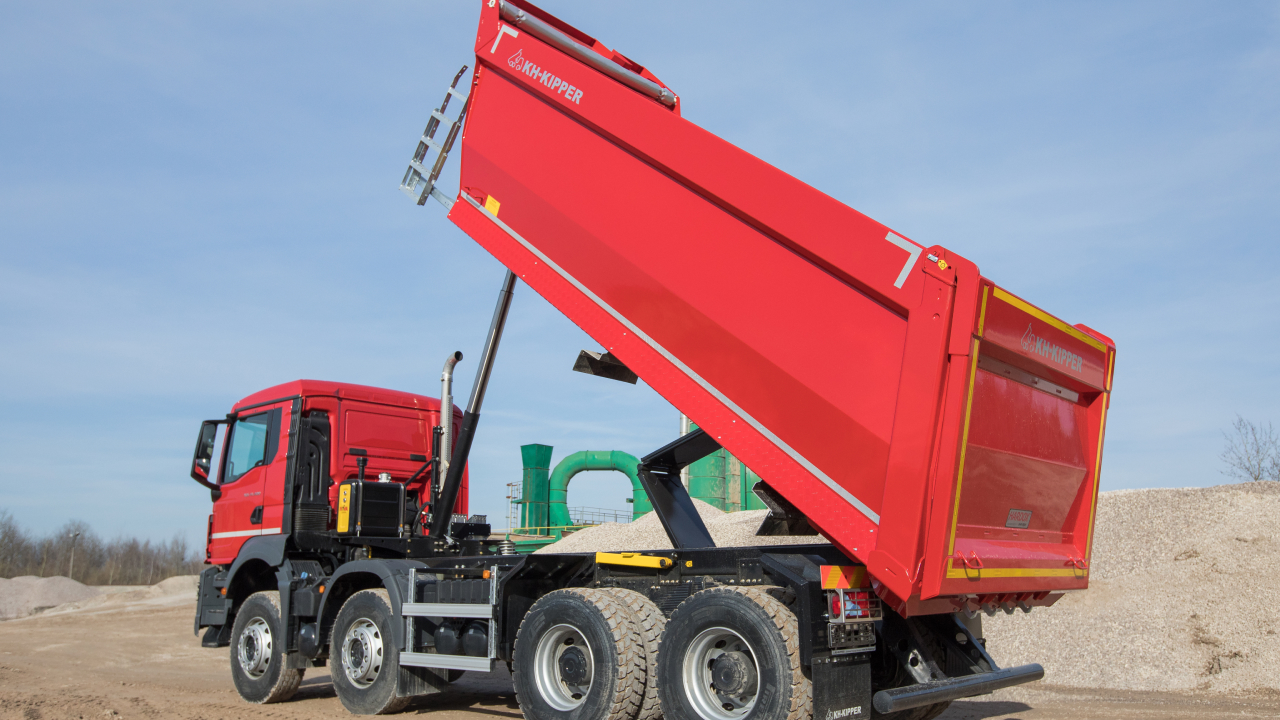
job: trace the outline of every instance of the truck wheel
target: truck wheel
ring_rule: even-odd
[[[543,595],[530,609],[519,626],[514,649],[513,679],[518,702],[527,720],[634,720],[644,698],[646,662],[643,637],[631,611],[605,591],[590,589],[565,589]]]
[[[666,625],[658,661],[659,691],[663,713],[668,720],[743,720],[749,719],[807,720],[812,714],[812,685],[800,662],[798,623],[793,613],[761,587],[716,587],[696,593],[679,605]]]
[[[352,595],[339,610],[330,637],[331,678],[337,695],[346,709],[354,714],[374,715],[395,712],[403,708],[411,698],[397,696],[399,676],[398,649],[395,644],[391,605],[386,590],[363,590]]]
[[[604,591],[628,608],[639,628],[644,642],[646,661],[645,694],[636,720],[656,720],[662,716],[661,704],[658,696],[657,669],[658,654],[661,637],[666,625],[666,618],[656,604],[643,594],[635,591],[623,589],[609,589]]]
[[[286,640],[280,615],[279,592],[255,592],[243,602],[237,612],[233,627],[230,648],[232,676],[236,688],[242,699],[259,704],[282,702],[292,697],[300,685],[305,670],[285,668],[285,656]]]

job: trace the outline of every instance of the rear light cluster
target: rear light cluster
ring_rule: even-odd
[[[880,615],[880,600],[867,589],[831,590],[829,597],[830,622],[869,620],[879,619]]]

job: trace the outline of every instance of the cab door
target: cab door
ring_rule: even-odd
[[[264,492],[267,467],[279,444],[280,411],[276,409],[241,415],[231,425],[223,456],[219,488],[221,496],[214,504],[210,538],[211,564],[223,564],[232,562],[248,537],[281,532],[279,522],[269,528],[264,525]]]

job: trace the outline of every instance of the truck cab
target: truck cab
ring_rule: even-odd
[[[423,522],[433,511],[433,479],[438,477],[431,464],[441,425],[440,400],[410,393],[353,384],[299,379],[265,389],[239,400],[225,418],[203,422],[193,463],[192,476],[210,489],[214,502],[207,529],[206,561],[216,566],[233,564],[247,542],[260,537],[276,537],[291,544],[294,550],[310,550],[323,554],[341,554],[342,547],[333,542],[333,535],[355,529],[338,527],[341,486],[350,481],[393,483],[403,487],[403,510],[396,523],[396,536],[422,535]],[[465,515],[468,508],[468,485],[465,473],[452,513]],[[460,423],[461,411],[454,407],[454,416]],[[221,437],[220,452],[214,452]]]

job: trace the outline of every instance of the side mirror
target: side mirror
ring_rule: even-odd
[[[211,465],[218,426],[223,421],[203,421],[193,456],[191,471],[191,477],[198,483],[216,493],[220,494],[220,491],[215,483],[210,480]]]

